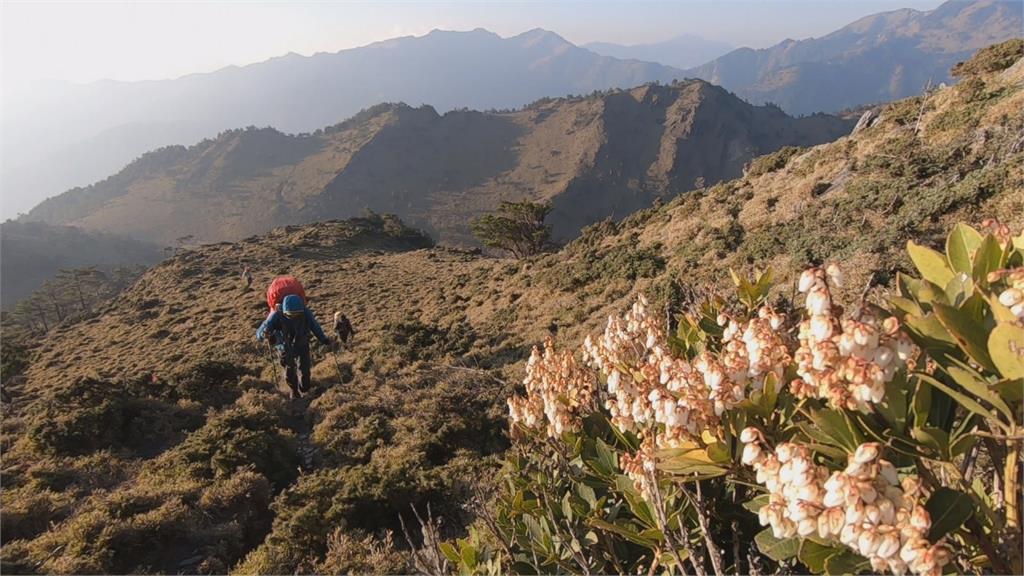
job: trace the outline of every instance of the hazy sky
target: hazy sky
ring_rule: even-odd
[[[421,35],[435,28],[465,30],[481,26],[507,37],[538,26],[555,31],[577,44],[598,40],[622,43],[646,43],[688,33],[753,47],[765,47],[788,37],[819,36],[867,14],[904,7],[928,10],[941,3],[937,0],[733,0],[622,1],[536,0],[505,1],[265,2],[13,2],[0,2],[0,61],[4,94],[21,93],[31,82],[46,79],[84,82],[102,79],[133,80],[171,78],[192,72],[211,71],[230,64],[247,64],[290,52],[307,55],[320,51],[335,51],[401,35]]]

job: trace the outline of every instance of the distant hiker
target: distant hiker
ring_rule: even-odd
[[[334,347],[335,343],[325,335],[312,312],[305,305],[302,298],[295,294],[284,296],[280,310],[274,310],[261,325],[256,333],[257,340],[262,341],[273,334],[272,342],[277,350],[280,362],[285,369],[285,378],[290,388],[293,399],[301,396],[310,389],[310,370],[311,364],[309,344],[311,331],[324,346]]]
[[[356,334],[349,319],[340,310],[334,313],[334,331],[340,343],[348,343],[351,338]]]
[[[251,290],[253,281],[253,276],[249,266],[244,266],[241,277],[245,285],[245,291]]]

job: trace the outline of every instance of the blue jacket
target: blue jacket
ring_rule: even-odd
[[[285,348],[301,352],[309,348],[309,333],[312,332],[324,345],[329,345],[330,341],[324,333],[311,311],[307,308],[304,312],[304,318],[292,320],[279,310],[272,312],[260,326],[256,333],[256,338],[261,341],[266,337],[268,332],[277,332],[281,334]]]

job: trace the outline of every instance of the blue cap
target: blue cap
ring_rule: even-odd
[[[286,314],[296,314],[302,312],[304,309],[304,305],[301,297],[297,295],[288,295],[283,299],[282,306],[282,311]]]

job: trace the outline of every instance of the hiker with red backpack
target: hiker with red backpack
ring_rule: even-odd
[[[279,360],[285,371],[285,378],[291,390],[292,398],[298,398],[310,390],[310,372],[311,362],[309,344],[311,332],[324,345],[333,348],[337,345],[323,331],[311,310],[305,306],[305,291],[297,280],[289,276],[276,278],[268,290],[268,304],[271,308],[271,312],[256,332],[257,341],[268,340],[277,350]]]

